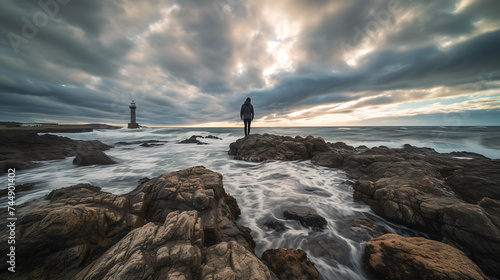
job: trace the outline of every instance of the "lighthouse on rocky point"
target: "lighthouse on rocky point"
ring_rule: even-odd
[[[136,123],[136,114],[135,109],[136,111],[136,106],[134,101],[133,100],[129,107],[131,111],[131,120],[129,124],[128,123],[128,128],[139,128],[139,124]]]

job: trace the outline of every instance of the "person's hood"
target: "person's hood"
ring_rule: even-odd
[[[249,101],[245,101],[244,105],[248,105],[246,106],[251,105],[251,102]]]

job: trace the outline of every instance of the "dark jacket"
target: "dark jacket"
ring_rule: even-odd
[[[245,101],[245,102],[241,107],[240,114],[240,118],[243,119],[249,119],[253,120],[254,118],[254,110],[252,104],[249,102],[251,101]]]

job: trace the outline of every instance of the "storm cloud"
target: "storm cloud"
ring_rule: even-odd
[[[472,0],[414,1],[404,0],[346,1],[342,0],[244,1],[240,0],[184,1],[101,1],[51,0],[15,1],[0,1],[0,121],[40,122],[45,121],[64,123],[91,122],[122,124],[128,123],[128,106],[133,99],[136,103],[138,123],[152,126],[189,125],[236,125],[239,120],[239,108],[246,97],[251,97],[256,111],[256,125],[381,125],[392,124],[447,125],[447,114],[467,112],[468,118],[460,124],[500,124],[498,120],[500,93],[500,9],[496,0]]]

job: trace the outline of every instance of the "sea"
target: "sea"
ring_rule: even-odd
[[[384,227],[390,232],[410,236],[425,236],[425,234],[393,223],[376,214],[366,205],[353,199],[352,181],[342,170],[316,166],[307,160],[284,162],[248,162],[237,160],[227,154],[230,144],[243,136],[243,128],[206,128],[144,127],[139,129],[97,130],[85,133],[62,133],[56,134],[78,140],[98,140],[115,147],[104,152],[119,163],[114,165],[78,167],[72,164],[73,157],[60,160],[42,161],[40,167],[28,170],[17,170],[16,175],[16,184],[35,183],[35,188],[29,191],[21,192],[15,197],[18,205],[47,194],[52,190],[80,183],[87,183],[101,187],[103,191],[119,194],[130,192],[138,185],[138,180],[145,177],[151,178],[166,173],[200,165],[223,175],[223,184],[227,192],[236,198],[242,213],[237,223],[250,228],[257,245],[255,252],[259,258],[265,250],[273,248],[299,248],[305,251],[320,273],[320,279],[370,279],[363,268],[362,256],[366,241],[359,238],[359,234],[349,226],[350,220],[365,219]],[[352,146],[384,146],[397,149],[405,144],[421,147],[429,147],[443,153],[458,151],[474,152],[495,159],[500,159],[500,126],[442,127],[409,127],[255,127],[250,133],[257,134],[295,135],[322,137],[328,142],[342,141]],[[327,229],[320,231],[301,226],[297,221],[284,219],[283,209],[290,206],[305,206],[313,209],[328,221]],[[194,135],[216,136],[222,139],[199,139],[208,145],[184,144],[177,143]],[[169,141],[157,146],[143,147],[139,144],[121,145],[115,143],[152,140]],[[286,227],[285,231],[277,232],[263,225],[268,220],[281,221]],[[0,206],[6,209],[7,201],[5,197],[0,199]],[[0,181],[7,185],[7,175],[2,175]]]

